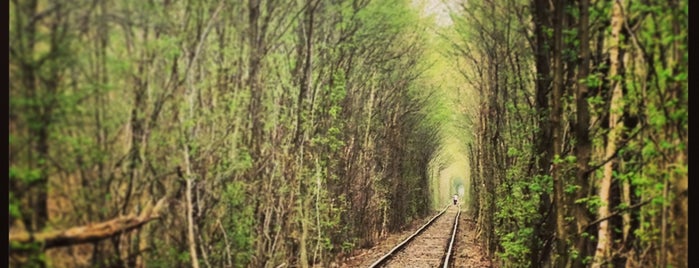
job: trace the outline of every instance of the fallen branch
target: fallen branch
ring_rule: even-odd
[[[161,198],[154,207],[148,207],[138,216],[133,215],[123,216],[104,222],[77,227],[70,228],[66,230],[58,231],[50,231],[39,233],[31,233],[24,231],[18,233],[10,234],[9,239],[10,244],[23,244],[35,242],[41,243],[44,249],[56,247],[70,246],[80,244],[94,242],[118,235],[140,227],[145,224],[151,221],[159,218],[159,213],[165,203],[166,198]]]

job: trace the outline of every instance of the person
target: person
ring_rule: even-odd
[[[457,205],[458,197],[455,193],[453,196],[453,204],[456,205]]]

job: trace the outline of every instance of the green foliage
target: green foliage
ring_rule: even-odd
[[[176,266],[176,265],[189,262],[190,258],[189,252],[186,250],[181,251],[174,247],[169,247],[161,240],[156,240],[155,245],[160,248],[161,247],[166,247],[164,255],[160,258],[148,259],[148,266],[150,267],[163,268]]]
[[[498,257],[505,261],[509,265],[506,267],[528,267],[529,260],[526,258],[530,252],[530,248],[525,239],[522,238],[532,237],[533,233],[533,228],[523,228],[513,232],[511,232],[504,235],[500,236],[501,244],[503,248],[502,252],[498,252]]]
[[[71,2],[55,7],[43,0],[34,9],[29,2],[10,1],[10,32],[10,176],[9,213],[12,218],[34,217],[34,189],[51,188],[51,198],[69,198],[72,212],[59,209],[52,218],[68,225],[107,220],[113,215],[133,212],[147,200],[156,200],[178,188],[183,164],[197,178],[195,219],[197,243],[210,242],[208,250],[211,266],[225,266],[229,249],[237,266],[277,265],[298,255],[299,221],[308,227],[306,248],[320,267],[337,252],[349,252],[383,231],[400,229],[407,221],[424,216],[439,199],[439,172],[450,166],[464,174],[449,174],[446,188],[469,184],[475,207],[484,210],[478,223],[500,258],[513,266],[527,266],[549,230],[540,230],[543,198],[551,196],[553,184],[548,162],[539,166],[539,159],[552,160],[564,175],[566,193],[578,193],[581,187],[572,183],[579,159],[574,154],[575,96],[566,93],[563,125],[567,125],[562,155],[546,156],[538,147],[548,113],[536,106],[536,78],[551,74],[532,73],[536,56],[528,45],[538,45],[550,52],[554,29],[542,24],[545,42],[534,41],[530,1],[515,0],[504,3],[474,0],[452,15],[455,24],[434,30],[410,0],[317,2],[312,23],[304,1],[260,1],[260,17],[252,17],[251,7],[241,2],[134,1],[100,2],[90,6]],[[673,191],[688,174],[686,161],[688,118],[687,0],[675,7],[654,2],[627,4],[619,47],[624,53],[622,73],[608,77],[613,2],[593,1],[590,14],[592,60],[591,73],[580,81],[590,87],[592,165],[604,161],[609,130],[609,112],[622,115],[622,121],[637,126],[618,129],[625,141],[614,163],[614,183],[630,183],[632,201],[616,204],[617,209],[629,208],[636,201],[650,199],[650,204],[631,212],[641,226],[633,231],[639,240],[631,248],[652,257],[662,236],[658,229],[682,226],[658,226],[669,209],[674,217],[680,195]],[[147,234],[148,253],[140,253],[131,241],[116,249],[102,248],[100,264],[115,264],[123,250],[130,255],[158,256],[147,261],[149,267],[187,266],[194,259],[181,236],[188,224],[177,215],[163,218],[170,225]],[[580,44],[578,5],[565,5],[570,26],[562,28],[567,89],[577,78]],[[609,111],[611,83],[621,82],[624,90],[619,111]],[[593,215],[603,203],[596,194],[570,201],[584,205]],[[45,255],[37,252],[28,265],[49,261]],[[303,96],[300,80],[310,77],[307,94]],[[591,173],[590,181],[603,175],[599,169]],[[127,206],[125,189],[134,190]],[[221,239],[219,221],[229,241]],[[591,259],[576,252],[585,264]]]
[[[230,244],[230,250],[235,254],[233,262],[238,266],[246,266],[250,261],[254,252],[253,244],[255,223],[253,215],[254,211],[253,203],[249,199],[246,192],[246,186],[241,182],[232,182],[227,184],[222,196],[223,202],[226,208],[226,216],[223,220],[223,226],[227,233]],[[229,247],[223,241],[216,246],[222,247]]]
[[[51,268],[50,263],[47,263],[47,258],[45,252],[41,249],[43,248],[43,244],[39,242],[23,243],[19,243],[9,242],[9,251],[16,251],[25,252],[27,259],[22,263],[23,267],[32,267],[30,268],[39,267],[46,267],[47,265]]]
[[[12,193],[10,196],[9,209],[9,213],[10,217],[15,218],[21,217],[22,213],[21,215],[20,207],[21,205],[17,199],[13,197]]]
[[[587,197],[575,200],[575,204],[585,204],[585,206],[589,209],[590,213],[596,213],[601,205],[602,205],[602,202],[599,196],[595,195]]]
[[[375,37],[389,41],[392,36],[404,30],[408,27],[414,24],[417,19],[417,15],[415,11],[411,9],[405,0],[389,0],[385,1],[374,1],[370,2],[368,7],[358,12],[356,16],[358,20],[362,22],[362,28],[363,32],[357,35],[361,38],[364,34],[371,35],[377,35]]]
[[[430,98],[421,75],[428,65],[422,57],[426,42],[420,16],[407,0],[359,2],[319,2],[310,28],[304,2],[262,1],[257,22],[234,14],[248,14],[250,7],[242,3],[194,2],[101,2],[88,7],[70,3],[38,17],[29,6],[11,14],[12,56],[11,110],[12,118],[10,179],[15,191],[33,187],[48,175],[59,197],[70,194],[71,208],[79,212],[57,211],[66,225],[107,220],[113,215],[132,213],[147,202],[171,194],[181,198],[180,183],[185,169],[197,179],[193,193],[196,199],[194,219],[196,243],[212,243],[197,250],[206,250],[212,266],[224,266],[230,249],[235,266],[257,266],[270,255],[269,264],[298,254],[294,240],[299,225],[278,223],[303,210],[310,227],[307,248],[318,252],[319,259],[329,259],[333,253],[350,250],[379,231],[370,217],[382,207],[370,207],[360,216],[358,199],[398,206],[410,219],[427,213],[427,177],[424,172],[439,143],[439,126],[450,119],[449,109],[432,107],[436,102]],[[149,267],[187,266],[195,258],[189,254],[187,239],[181,237],[189,223],[178,215],[166,215],[161,219],[169,225],[142,233],[149,251],[140,253],[132,241],[121,243],[119,249],[102,248],[97,263],[108,265],[120,260],[117,250],[133,256],[143,253]],[[377,189],[379,184],[410,189],[408,199],[390,203],[388,194],[365,196],[364,189],[356,190],[357,178],[372,178],[367,185]],[[10,194],[10,215],[17,218],[33,211],[26,196]],[[307,55],[311,62],[308,96],[300,96],[299,77]],[[266,247],[268,233],[261,233],[272,218],[280,235],[276,248]],[[36,156],[37,131],[48,131],[48,155]],[[354,166],[367,166],[380,161],[395,169],[391,176],[374,166],[356,173]],[[117,24],[109,23],[110,10],[124,10]],[[222,224],[229,243],[222,239],[217,221]],[[304,138],[300,145],[292,143],[298,131]],[[35,25],[19,25],[34,17],[40,18]],[[42,11],[48,4],[40,0],[36,11]],[[30,38],[36,38],[36,43],[24,48]],[[253,134],[251,129],[261,125],[261,131]],[[24,82],[31,77],[36,88]],[[304,34],[313,29],[310,41]],[[273,206],[274,215],[265,214]]]
[[[42,170],[37,168],[22,167],[14,166],[10,166],[9,171],[9,179],[18,181],[30,185],[37,182],[41,178]]]

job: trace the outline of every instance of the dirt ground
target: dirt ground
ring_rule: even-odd
[[[380,240],[377,244],[370,248],[364,249],[357,249],[350,255],[337,261],[340,264],[333,267],[351,268],[349,267],[369,267],[374,262],[387,253],[394,247],[412,234],[430,218],[425,219],[416,220],[411,223],[409,228],[402,232],[390,234]]]
[[[466,214],[462,212],[459,222],[456,245],[452,267],[459,268],[484,267],[491,267],[495,268],[491,259],[487,257],[486,252],[482,245],[480,245],[476,239],[476,223],[474,220],[467,218]]]

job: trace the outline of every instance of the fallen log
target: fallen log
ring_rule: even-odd
[[[165,203],[166,197],[157,202],[155,206],[146,208],[139,216],[133,215],[121,216],[114,219],[94,224],[89,224],[85,226],[75,227],[65,230],[36,233],[31,233],[24,231],[9,234],[9,239],[10,245],[33,243],[40,243],[44,249],[94,242],[118,235],[140,227],[149,222],[159,218],[159,213]]]

